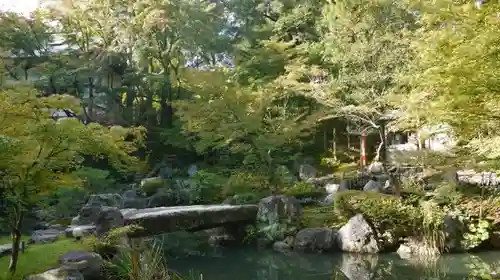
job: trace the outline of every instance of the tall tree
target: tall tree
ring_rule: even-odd
[[[61,185],[71,185],[79,182],[70,176],[72,171],[78,168],[83,161],[83,156],[107,157],[110,163],[120,170],[127,171],[137,167],[138,159],[130,155],[142,143],[143,129],[127,129],[119,127],[103,127],[97,124],[85,125],[75,118],[62,119],[57,121],[51,118],[51,111],[55,108],[72,110],[76,112],[80,110],[79,100],[69,96],[61,95],[46,97],[40,97],[37,91],[30,88],[18,87],[2,91],[0,95],[0,126],[2,133],[0,140],[0,147],[3,157],[0,167],[0,174],[1,198],[7,213],[2,217],[2,221],[7,223],[12,235],[12,254],[8,271],[14,274],[18,258],[21,229],[26,213],[33,208],[41,194],[52,191]]]
[[[496,164],[500,154],[498,147],[500,139],[498,121],[500,99],[498,98],[499,82],[498,70],[499,64],[500,36],[497,31],[500,26],[500,20],[498,16],[499,2],[490,1],[479,8],[472,2],[442,0],[438,1],[419,1],[415,7],[421,15],[422,26],[415,35],[413,47],[417,60],[404,79],[411,91],[399,105],[405,114],[399,122],[402,126],[410,119],[419,118],[423,125],[437,125],[448,124],[457,139],[463,155],[474,161],[479,160]]]
[[[1,54],[1,59],[7,61],[3,66],[10,79],[17,80],[28,80],[28,71],[36,65],[47,59],[47,55],[50,50],[50,46],[53,41],[53,37],[47,24],[43,21],[43,17],[38,12],[34,12],[29,18],[23,16],[12,12],[0,12],[0,47],[3,51]]]
[[[322,119],[335,118],[341,118],[349,120],[351,124],[357,124],[359,132],[374,132],[380,134],[380,144],[376,159],[381,155],[380,151],[385,141],[382,131],[382,121],[392,109],[389,98],[398,86],[396,79],[398,74],[411,59],[412,54],[409,50],[409,42],[404,33],[415,28],[415,17],[404,3],[386,0],[368,1],[341,1],[327,3],[323,8],[324,19],[320,22],[318,28],[321,34],[319,42],[304,45],[301,56],[288,66],[287,73],[282,79],[282,83],[286,86],[299,88],[303,94],[315,100],[326,108],[329,113]]]

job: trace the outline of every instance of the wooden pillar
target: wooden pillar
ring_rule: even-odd
[[[361,137],[360,148],[361,155],[360,158],[361,166],[362,170],[366,165],[367,163],[366,150],[366,141],[367,137],[366,133],[362,133]]]
[[[387,123],[384,119],[384,121],[382,121],[380,128],[381,129],[380,134],[381,132],[381,138],[382,144],[380,152],[380,161],[385,164],[386,162],[387,145],[387,141],[386,128]]]
[[[336,128],[333,128],[333,132],[332,149],[333,157],[336,161],[337,157],[336,140]]]

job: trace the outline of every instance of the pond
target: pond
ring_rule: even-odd
[[[213,280],[323,280],[341,279],[358,280],[393,279],[397,280],[438,279],[454,280],[471,279],[484,279],[476,276],[486,275],[500,269],[500,252],[481,253],[477,255],[463,254],[445,255],[437,260],[424,262],[402,260],[395,254],[376,255],[336,254],[316,254],[280,253],[269,250],[245,249],[224,249],[201,256],[193,256],[169,260],[169,266],[184,275],[202,275],[202,278],[198,277],[194,279]]]

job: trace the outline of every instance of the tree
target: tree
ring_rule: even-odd
[[[386,142],[383,133],[383,121],[389,112],[395,108],[391,106],[390,98],[398,86],[397,75],[411,59],[412,54],[409,50],[409,41],[403,34],[415,27],[415,18],[403,3],[385,0],[375,1],[337,1],[326,4],[323,9],[324,19],[318,23],[320,40],[303,45],[302,55],[288,65],[286,74],[280,79],[283,86],[294,88],[303,94],[315,100],[326,108],[326,115],[321,119],[342,118],[356,125],[360,133],[376,132],[381,137],[375,160],[384,155],[381,151]]]
[[[3,158],[0,164],[1,191],[4,208],[7,213],[4,219],[10,229],[12,236],[12,254],[8,272],[15,273],[21,235],[21,229],[26,212],[35,206],[40,195],[52,191],[62,185],[75,185],[79,183],[72,175],[71,171],[78,169],[83,160],[83,156],[106,157],[113,166],[123,171],[132,170],[138,166],[139,160],[131,155],[142,143],[144,130],[140,128],[104,127],[94,123],[86,126],[76,118],[70,118],[57,120],[51,119],[51,109],[68,109],[79,113],[80,109],[79,100],[67,95],[56,95],[48,97],[39,97],[35,89],[17,87],[4,90],[0,95],[0,128],[2,132],[0,146]]]
[[[46,56],[49,51],[53,39],[48,27],[39,13],[33,13],[32,17],[28,18],[11,12],[0,12],[0,49],[4,50],[0,54],[2,60],[6,60],[10,62],[3,65],[4,69],[12,80],[28,80],[28,70],[32,68],[37,64],[48,58]]]
[[[458,139],[458,155],[462,155],[470,162],[480,161],[496,164],[500,155],[499,145],[500,141],[498,116],[500,100],[498,96],[499,80],[498,68],[500,64],[499,56],[500,44],[500,36],[497,31],[500,26],[500,19],[498,15],[499,3],[494,1],[487,2],[479,9],[471,2],[441,0],[439,1],[419,1],[415,7],[421,15],[422,27],[414,34],[413,49],[417,58],[409,72],[404,73],[403,80],[411,90],[398,105],[403,113],[399,121],[402,126],[410,119],[419,118],[421,124],[430,126],[446,124],[451,127],[450,132]]]
[[[218,91],[201,94],[196,100],[179,102],[177,107],[186,131],[193,134],[197,140],[195,145],[197,152],[201,153],[212,150],[228,150],[234,155],[243,155],[241,162],[234,162],[238,169],[245,169],[266,176],[270,188],[275,189],[279,187],[277,169],[278,165],[284,164],[289,159],[281,156],[286,151],[290,151],[301,138],[308,135],[314,129],[317,116],[309,114],[307,107],[301,107],[294,104],[292,98],[283,97],[276,89],[268,88],[249,89],[236,86],[227,85]]]

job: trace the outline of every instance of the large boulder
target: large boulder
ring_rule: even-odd
[[[495,231],[490,234],[489,245],[492,249],[496,250],[500,249],[500,231]]]
[[[51,243],[56,241],[59,237],[61,235],[64,233],[64,230],[56,229],[48,229],[44,230],[37,230],[33,231],[30,237],[29,242],[30,243],[38,243],[36,244],[45,243]]]
[[[71,224],[72,226],[87,225],[92,225],[96,223],[97,219],[102,207],[116,207],[120,209],[123,208],[123,201],[122,197],[118,194],[114,193],[108,194],[95,194],[90,196],[86,204],[79,212],[77,216],[73,218]]]
[[[445,237],[446,237],[445,241],[445,245],[446,249],[450,252],[459,252],[465,250],[462,244],[464,233],[467,232],[467,228],[463,221],[456,216],[446,215],[443,221]]]
[[[372,191],[379,192],[381,191],[383,187],[381,183],[372,179],[373,180],[368,181],[363,188],[363,191]]]
[[[268,224],[283,223],[293,223],[298,222],[303,213],[303,208],[300,203],[300,201],[295,198],[282,195],[275,196],[271,196],[261,199],[258,205],[257,220],[260,222]]]
[[[294,241],[294,249],[298,251],[311,252],[326,252],[335,250],[337,247],[336,237],[337,233],[335,230],[327,228],[306,228],[299,231],[296,235]]]
[[[96,253],[84,251],[70,251],[59,258],[59,265],[67,270],[71,270],[80,272],[86,280],[91,279],[101,279],[102,275],[102,266],[104,261],[100,255]]]
[[[84,280],[84,276],[77,270],[64,267],[59,267],[61,268],[51,269],[42,273],[31,275],[25,278],[27,280],[70,280],[68,279],[75,280]]]
[[[263,239],[271,243],[275,241],[283,240],[287,236],[294,233],[303,213],[303,208],[301,205],[300,201],[293,197],[280,195],[276,196],[272,196],[261,199],[258,205],[257,219],[259,232],[263,235]]]
[[[345,252],[360,253],[377,253],[381,251],[381,247],[378,243],[376,233],[375,231],[365,219],[362,214],[358,214],[349,219],[349,221],[337,232],[337,241],[341,250]]]
[[[65,231],[65,236],[69,238],[76,237],[82,237],[91,235],[95,233],[97,228],[93,225],[80,225],[78,226],[72,226],[68,227]]]
[[[79,212],[77,216],[72,219],[71,224],[73,226],[86,225],[90,225],[95,224],[97,217],[101,210],[102,205],[85,205]]]
[[[120,210],[116,207],[102,207],[100,212],[97,217],[96,224],[96,235],[101,236],[115,228],[124,227],[124,218]]]
[[[0,244],[0,258],[1,256],[10,255],[12,251],[12,245],[10,244]]]
[[[304,181],[306,181],[308,180],[316,177],[317,171],[312,165],[308,164],[301,164],[299,168],[299,178]]]
[[[384,167],[382,162],[376,161],[372,163],[368,166],[368,172],[374,175],[382,174],[384,171]]]

